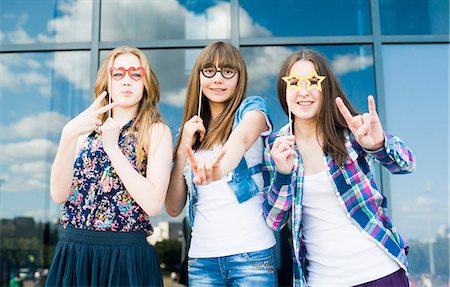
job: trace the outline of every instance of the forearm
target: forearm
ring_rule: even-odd
[[[52,198],[55,203],[60,204],[66,202],[69,198],[74,169],[73,168],[77,144],[78,135],[70,131],[65,128],[62,133],[56,156],[52,166],[50,178],[50,193]]]
[[[141,208],[145,211],[147,215],[152,216],[157,215],[161,209],[164,202],[164,198],[166,193],[167,183],[166,185],[151,176],[145,177],[136,170],[122,152],[118,146],[107,152],[112,166],[122,182],[125,188]],[[162,169],[162,170],[157,171],[161,173],[170,172]]]
[[[185,205],[187,196],[186,194],[187,190],[185,180],[183,176],[183,171],[187,156],[183,151],[178,151],[175,160],[171,173],[169,185],[165,201],[165,205],[167,213],[171,216],[175,217],[179,215],[183,209]]]

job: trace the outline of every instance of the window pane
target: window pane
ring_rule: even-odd
[[[294,36],[325,36],[329,35],[333,36],[344,35],[365,35],[370,34],[370,13],[368,0],[344,0],[340,1],[324,0],[311,1],[303,0],[282,0],[278,1],[264,0],[257,1],[247,0],[240,0],[240,14],[239,18],[240,26],[240,36],[245,38],[258,37],[268,37],[273,36],[277,37]]]
[[[84,0],[74,0],[70,1],[58,0],[42,0],[38,1],[20,0],[0,0],[0,43],[6,44],[54,43],[91,41],[92,20],[92,1]]]
[[[102,1],[101,34],[101,41],[158,40],[195,39],[225,39],[230,38],[230,5],[229,1],[218,1],[214,0],[198,1],[152,0],[148,1],[138,0],[133,1],[123,0]]]
[[[409,257],[411,275],[417,279],[425,273],[434,273],[436,282],[433,286],[448,286],[443,282],[448,276],[449,269],[448,260],[448,239],[449,169],[449,144],[448,140],[449,124],[448,111],[449,73],[448,69],[449,57],[449,45],[391,45],[383,47],[384,69],[384,77],[386,93],[386,110],[388,130],[403,139],[416,155],[417,163],[417,170],[411,175],[390,175],[391,204],[394,221],[399,231],[404,235],[411,245]],[[433,261],[429,260],[434,257]]]
[[[48,267],[56,241],[60,207],[51,201],[49,191],[49,176],[51,167],[57,148],[61,130],[67,121],[87,106],[91,99],[88,91],[90,79],[89,70],[89,52],[61,52],[59,53],[38,53],[0,54],[0,135],[0,224],[1,238],[0,242],[2,274],[2,286],[8,286],[10,274],[20,270],[21,277],[26,279],[24,286],[33,284],[32,280],[34,272],[43,267]]]
[[[391,35],[408,35],[431,34],[449,34],[449,0],[379,0],[380,6],[380,13],[382,34]]]
[[[373,56],[371,46],[363,46],[349,45],[347,46],[307,46],[310,48],[319,51],[328,59],[346,94],[356,109],[361,112],[367,111],[367,96],[370,94],[374,95],[375,88],[374,77]],[[258,95],[263,97],[268,103],[270,107],[275,129],[278,129],[288,122],[287,116],[283,112],[279,103],[276,88],[277,78],[280,66],[285,59],[294,51],[303,47],[285,47],[281,46],[277,47],[271,47],[243,48],[242,51],[246,61],[249,72],[249,95]]]

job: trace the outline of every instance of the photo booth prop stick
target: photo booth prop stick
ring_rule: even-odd
[[[313,70],[313,72],[306,76],[300,76],[294,71],[288,76],[282,77],[282,80],[286,82],[288,90],[293,89],[300,91],[304,89],[308,91],[315,89],[322,91],[322,87],[321,82],[327,77],[318,75],[316,70]],[[287,99],[288,112],[290,128],[290,135],[294,134],[293,133],[292,128],[292,119],[291,110],[290,99]],[[287,95],[290,97],[290,94]]]
[[[200,74],[200,78],[199,76],[200,86],[199,92],[198,103],[198,112],[197,114],[200,118],[201,116],[201,111],[202,95],[202,88],[201,75],[201,71]]]

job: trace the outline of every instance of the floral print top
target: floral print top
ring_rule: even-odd
[[[70,195],[61,212],[61,223],[65,229],[69,225],[79,229],[103,231],[107,230],[124,232],[135,231],[146,231],[148,235],[152,234],[153,229],[148,216],[134,200],[125,188],[122,182],[112,166],[109,158],[103,148],[102,140],[99,131],[95,130],[86,139],[74,163],[74,174],[70,191]],[[137,169],[136,155],[137,131],[132,119],[121,129],[119,137],[119,146],[123,154],[127,157],[134,168],[144,176],[146,176],[146,154],[141,169]]]

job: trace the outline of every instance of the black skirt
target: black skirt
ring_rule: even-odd
[[[159,262],[155,249],[146,240],[146,232],[120,232],[84,230],[68,227],[64,232],[56,247],[45,286],[163,286],[163,284]]]

